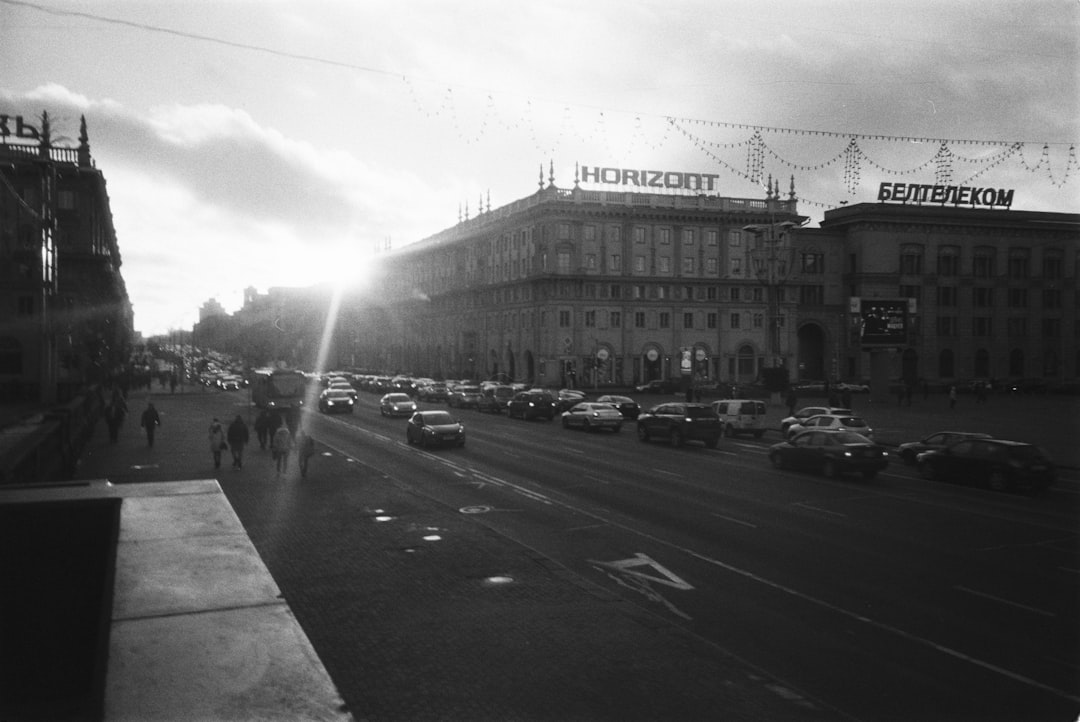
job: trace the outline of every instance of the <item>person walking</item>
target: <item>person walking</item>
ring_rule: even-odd
[[[237,470],[242,469],[242,459],[244,447],[249,442],[249,431],[241,415],[237,414],[234,420],[230,425],[227,431],[227,440],[233,459],[232,467]]]
[[[118,441],[118,436],[119,430],[127,413],[127,405],[123,395],[120,390],[114,388],[112,392],[111,397],[104,410],[104,414],[109,434],[110,441],[114,443]]]
[[[788,415],[793,416],[798,402],[798,398],[794,387],[790,387],[786,396],[786,403],[788,410]]]
[[[277,475],[280,476],[287,468],[289,454],[292,446],[292,437],[287,425],[283,423],[276,428],[271,441],[271,448],[276,464]]]
[[[160,417],[153,403],[149,402],[147,407],[142,414],[140,422],[145,431],[149,448],[153,446],[156,427],[160,425]]]
[[[221,458],[221,453],[227,446],[225,432],[219,420],[215,417],[210,425],[208,436],[210,450],[213,458],[215,470],[220,468]]]
[[[949,389],[949,399],[950,409],[954,409],[956,405],[957,401],[957,390],[955,385],[951,385]]]
[[[296,438],[297,457],[301,478],[306,479],[309,461],[315,452],[315,444],[313,439],[306,429],[301,428]]]
[[[261,449],[265,450],[270,437],[271,427],[271,417],[269,411],[264,408],[259,413],[254,423],[255,430],[258,440]]]

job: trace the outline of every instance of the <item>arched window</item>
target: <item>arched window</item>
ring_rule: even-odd
[[[950,378],[955,375],[954,366],[954,355],[951,349],[944,349],[939,353],[938,366],[938,376],[944,378]]]

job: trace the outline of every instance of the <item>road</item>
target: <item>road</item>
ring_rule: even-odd
[[[1074,720],[1080,707],[1080,482],[1075,471],[1066,471],[1057,487],[1035,498],[925,481],[897,462],[871,482],[852,477],[837,480],[770,468],[765,454],[776,433],[759,440],[723,440],[716,451],[692,443],[682,448],[638,441],[630,423],[620,434],[569,431],[552,422],[515,420],[468,410],[456,413],[467,424],[468,444],[460,449],[424,450],[404,443],[405,420],[380,417],[375,396],[362,394],[353,416],[308,415],[316,437],[334,453],[369,464],[407,488],[561,564],[627,600],[656,612],[700,639],[753,666],[842,717],[871,720],[951,719]]]

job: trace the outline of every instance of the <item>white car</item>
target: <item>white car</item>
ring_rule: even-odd
[[[624,418],[621,412],[608,403],[590,402],[583,402],[575,405],[561,414],[563,428],[577,427],[589,431],[607,428],[619,433],[622,427]]]
[[[822,429],[850,431],[866,437],[872,440],[874,435],[873,430],[862,417],[849,414],[820,414],[790,425],[785,433],[786,439],[791,439],[801,432],[811,429],[822,430]]]
[[[384,395],[380,400],[380,411],[383,416],[411,416],[418,410],[415,402],[411,397],[404,393],[395,392]]]
[[[781,422],[781,429],[783,434],[787,437],[787,431],[792,424],[800,423],[810,417],[822,414],[834,414],[849,415],[853,413],[851,409],[840,407],[818,406],[809,406],[796,411],[793,416],[785,417]]]

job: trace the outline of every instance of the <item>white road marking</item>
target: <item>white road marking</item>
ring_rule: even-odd
[[[965,586],[955,585],[954,589],[1003,604],[1021,609],[1044,616],[1051,617],[1058,616],[1054,613],[1008,600],[986,593],[971,589]]]
[[[752,528],[759,528],[755,524],[744,521],[723,515],[716,513],[712,513],[711,515],[731,522]]]
[[[674,478],[681,479],[686,478],[682,475],[677,473],[666,471],[666,470],[654,468],[650,470],[655,473],[667,476]]]
[[[841,513],[825,509],[801,502],[796,502],[791,505],[815,511],[840,517],[847,518],[846,514]]]

